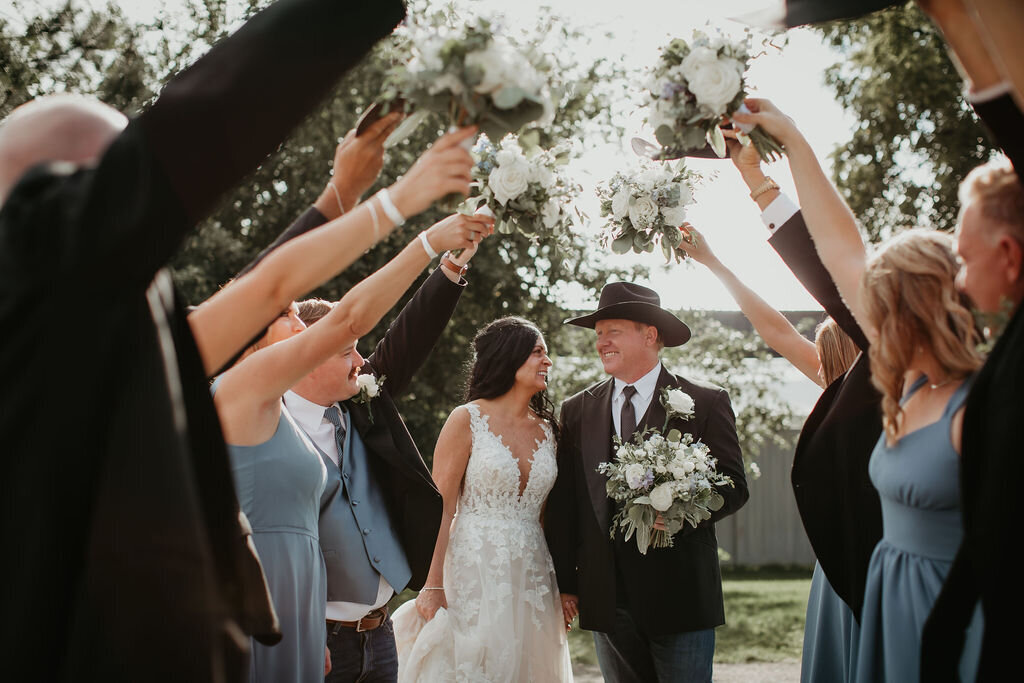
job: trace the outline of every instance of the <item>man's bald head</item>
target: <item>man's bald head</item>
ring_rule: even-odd
[[[0,124],[0,204],[4,201],[12,188],[26,171],[37,164],[50,161],[65,161],[77,166],[95,163],[113,140],[127,126],[127,118],[116,110],[96,100],[74,95],[56,95],[36,99],[17,108]]]

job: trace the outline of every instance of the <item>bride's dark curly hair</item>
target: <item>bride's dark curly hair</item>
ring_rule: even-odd
[[[465,402],[480,399],[492,399],[507,393],[514,385],[516,372],[529,358],[542,334],[536,325],[520,317],[508,316],[493,321],[479,331],[473,341],[474,354],[466,387]],[[557,440],[559,432],[553,405],[545,390],[532,395],[529,406],[536,414],[550,423]]]

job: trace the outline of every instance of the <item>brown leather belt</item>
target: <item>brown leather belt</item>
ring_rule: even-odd
[[[388,614],[387,606],[376,609],[356,621],[344,621],[327,619],[327,625],[330,630],[331,627],[341,627],[352,628],[359,632],[371,631],[381,626],[387,618]],[[333,631],[337,633],[337,628]]]

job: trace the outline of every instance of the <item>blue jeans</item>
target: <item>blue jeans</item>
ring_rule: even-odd
[[[340,626],[334,634],[335,629],[328,624],[327,645],[331,654],[332,670],[325,679],[325,683],[396,683],[398,673],[398,662],[393,625],[389,615],[384,623],[372,631],[357,632],[354,628]]]
[[[596,652],[603,677],[609,683],[648,683],[652,681],[679,683],[711,683],[715,638],[714,629],[654,636],[646,636],[639,632],[632,618],[626,610],[617,607],[614,631],[610,633],[594,632]]]

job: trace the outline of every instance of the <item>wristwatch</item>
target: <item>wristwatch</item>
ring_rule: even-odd
[[[442,256],[440,262],[440,266],[445,268],[450,272],[461,278],[469,269],[469,264],[467,263],[461,266],[455,263],[451,256],[451,251],[446,251]]]

